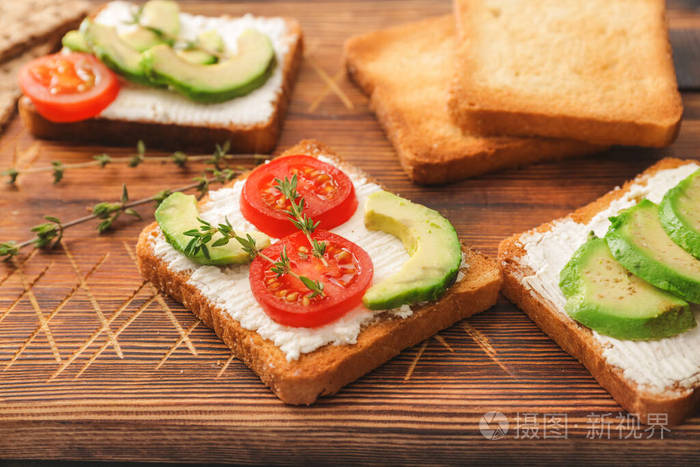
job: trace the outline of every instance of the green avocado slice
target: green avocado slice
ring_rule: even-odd
[[[144,27],[151,29],[171,40],[173,40],[178,37],[180,30],[180,21],[179,14],[180,10],[177,2],[168,0],[150,0],[144,4],[140,14],[139,24]]]
[[[170,47],[163,45],[156,46],[144,52],[141,63],[148,76],[155,81],[168,83],[174,89],[193,100],[208,103],[221,102],[250,93],[265,83],[271,74],[275,61],[275,53],[270,39],[264,34],[256,30],[248,29],[242,33],[238,39],[237,54],[228,59],[212,65],[199,65],[191,63],[182,58]]]
[[[406,304],[411,304],[423,301],[433,301],[439,298],[454,281],[462,260],[462,251],[458,236],[452,224],[436,211],[412,202],[385,191],[377,191],[368,197],[365,208],[365,225],[370,230],[380,230],[395,236],[401,240],[410,257],[398,271],[383,281],[371,287],[364,295],[363,302],[366,307],[373,310],[394,308]]]
[[[204,65],[208,65],[213,64],[217,62],[217,57],[201,49],[193,48],[194,49],[177,50],[176,52],[178,56],[191,63],[195,64]]]
[[[667,192],[660,204],[659,216],[663,227],[666,232],[673,241],[694,256],[700,259],[700,169],[699,169]]]
[[[648,200],[644,199],[635,206],[623,211],[616,217],[611,218],[611,225],[605,237],[607,243],[615,259],[631,272],[659,288],[670,292],[690,302],[700,303],[700,261],[671,240],[664,230],[659,217],[659,210],[657,205]]]
[[[128,45],[137,51],[140,52],[147,50],[156,45],[166,43],[166,41],[157,33],[150,29],[139,27],[120,35],[121,39]]]
[[[602,334],[621,339],[638,340],[660,339],[678,334],[696,326],[695,318],[687,302],[654,286],[634,275],[617,262],[611,253],[604,239],[593,236],[577,250],[560,274],[560,287],[567,300],[565,307],[566,312],[575,320]]]
[[[79,52],[90,53],[90,48],[81,32],[77,30],[71,30],[64,35],[62,39],[62,45],[67,48],[73,51]]]
[[[81,24],[81,32],[94,54],[108,67],[132,81],[147,85],[152,84],[146,76],[143,68],[141,64],[141,53],[125,42],[118,34],[114,27],[100,24],[87,19]]]
[[[194,229],[199,229],[200,224],[197,220],[199,213],[195,196],[184,194],[176,191],[166,198],[159,206],[155,212],[155,218],[166,239],[175,249],[184,254],[187,245],[193,237],[184,235],[184,232]],[[250,262],[250,258],[237,241],[231,240],[226,245],[214,247],[209,245],[221,237],[217,233],[208,245],[210,258],[206,258],[200,250],[196,256],[187,256],[197,263],[207,265],[241,264]],[[261,249],[270,245],[270,238],[260,232],[250,232],[251,237],[256,241],[256,245]],[[247,233],[242,233],[241,236],[246,237]]]

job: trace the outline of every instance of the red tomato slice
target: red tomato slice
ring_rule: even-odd
[[[290,206],[289,202],[275,187],[275,179],[291,178],[297,175],[297,192],[304,200],[304,214],[315,221],[319,222],[319,228],[328,230],[345,222],[353,215],[358,205],[353,183],[346,174],[339,169],[316,158],[304,154],[278,158],[264,165],[258,167],[249,175],[243,188],[240,204],[242,215],[261,231],[275,238],[281,238],[297,231],[286,212]]]
[[[21,90],[33,103],[40,115],[53,122],[70,122],[83,120],[99,115],[119,94],[119,81],[114,73],[92,55],[81,53],[59,53],[38,58],[28,63],[20,70],[18,78]]]
[[[268,315],[277,323],[294,327],[318,327],[336,320],[361,303],[362,297],[369,286],[373,275],[373,264],[368,254],[356,244],[338,235],[322,230],[317,230],[311,235],[315,240],[327,242],[324,257],[327,265],[313,255],[307,238],[301,231],[286,237],[265,249],[262,253],[274,261],[279,261],[283,248],[289,258],[292,272],[322,283],[324,296],[312,296],[312,292],[298,279],[289,274],[279,277],[271,269],[274,265],[258,255],[251,263],[249,277],[252,293]]]

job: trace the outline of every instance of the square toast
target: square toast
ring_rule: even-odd
[[[392,358],[406,348],[415,345],[460,320],[489,308],[496,302],[502,281],[500,270],[495,262],[462,245],[467,267],[462,269],[456,281],[438,301],[413,306],[411,316],[401,318],[388,312],[377,312],[373,320],[362,328],[354,344],[337,345],[330,343],[307,353],[302,353],[297,360],[288,360],[284,352],[271,341],[264,338],[254,330],[245,328],[225,310],[205,297],[202,291],[189,280],[192,271],[174,271],[154,249],[154,239],[161,234],[156,222],[142,230],[137,245],[138,264],[142,275],[159,289],[185,305],[223,340],[237,358],[250,367],[281,400],[289,404],[311,404],[320,396],[331,394]],[[322,156],[332,159],[341,169],[366,177],[361,171],[344,162],[328,148],[315,141],[303,141],[280,155],[305,154],[316,157]],[[199,204],[207,202],[205,197]]]
[[[583,364],[602,387],[606,389],[621,406],[631,413],[638,414],[644,424],[649,414],[666,413],[671,424],[678,423],[697,408],[700,400],[700,326],[673,337],[652,341],[639,341],[619,340],[599,334],[571,319],[563,308],[564,298],[558,286],[559,272],[592,229],[599,236],[603,236],[609,224],[608,217],[646,197],[658,203],[667,189],[658,189],[661,183],[678,183],[686,175],[679,175],[679,170],[696,170],[700,165],[698,161],[668,158],[662,160],[629,182],[563,218],[542,225],[527,232],[511,236],[500,243],[498,257],[504,276],[503,294],[523,311],[550,337],[564,350]],[[695,308],[696,320],[700,319],[700,309]],[[553,273],[556,280],[547,280]]]
[[[406,24],[353,37],[346,41],[344,49],[346,67],[350,76],[369,97],[371,107],[397,153],[402,167],[413,181],[425,184],[436,184],[459,180],[502,168],[526,165],[538,161],[579,155],[599,151],[602,147],[574,141],[537,138],[499,137],[483,137],[468,131],[463,131],[452,122],[447,111],[447,105],[455,48],[455,33],[454,16],[448,15]]]
[[[218,122],[194,121],[186,124],[162,118],[145,117],[139,114],[128,118],[123,117],[103,116],[72,123],[54,123],[42,117],[28,98],[23,96],[19,102],[19,113],[26,127],[36,137],[55,140],[80,141],[131,146],[141,139],[149,146],[166,149],[193,149],[206,152],[214,149],[215,145],[229,141],[231,150],[240,153],[270,153],[275,148],[282,126],[298,71],[303,57],[303,34],[299,24],[295,19],[283,18],[286,26],[282,41],[288,46],[282,57],[277,49],[277,66],[281,75],[281,84],[276,91],[272,106],[272,112],[267,120],[255,123]],[[163,97],[182,100],[184,105],[190,104],[188,113],[201,115],[207,112],[208,107],[221,104],[190,103],[186,98],[167,91],[152,88],[152,93],[165,93]],[[145,87],[124,81],[123,86],[139,90]],[[131,97],[131,107],[137,104],[138,97]],[[262,89],[256,89],[251,94],[235,99],[245,99]],[[97,17],[107,4],[91,16]],[[164,110],[155,110],[161,115]]]
[[[677,86],[666,22],[664,0],[595,0],[583,2],[576,0],[454,0],[458,37],[456,68],[449,100],[449,110],[455,122],[464,129],[490,135],[511,135],[571,138],[593,143],[661,147],[671,144],[678,134],[683,108]]]

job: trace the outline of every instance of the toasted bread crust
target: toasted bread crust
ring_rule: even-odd
[[[578,2],[571,2],[569,16],[555,16],[560,21],[550,28],[534,21],[523,21],[521,15],[503,18],[499,6],[468,0],[453,0],[459,38],[455,74],[448,103],[449,111],[455,122],[464,129],[486,135],[540,136],[554,138],[569,138],[605,145],[617,144],[658,147],[667,146],[674,141],[679,131],[683,108],[677,87],[666,23],[664,0],[630,0],[623,6],[630,14],[618,15],[613,12],[599,11],[593,17],[579,18],[583,10]],[[504,31],[502,40],[513,45],[513,37],[525,37],[524,41],[545,50],[531,51],[551,58],[541,63],[531,63],[512,50],[500,51],[508,62],[500,64],[500,72],[511,77],[505,82],[492,83],[484,79],[485,75],[493,76],[496,72],[485,65],[481,52],[494,47],[494,31]],[[538,2],[538,17],[554,16],[565,4],[543,0]],[[503,25],[506,20],[529,26],[528,35],[519,29],[515,32]],[[580,73],[594,89],[573,85]],[[484,26],[498,21],[501,27],[488,29]],[[629,58],[640,54],[640,49],[646,52],[639,60]],[[643,34],[632,30],[641,24],[644,29]],[[610,27],[611,18],[621,23]],[[619,90],[615,95],[609,93],[610,89]]]
[[[148,146],[169,149],[196,149],[200,151],[213,150],[215,145],[229,140],[231,151],[245,153],[270,153],[275,149],[303,56],[303,35],[297,20],[286,19],[290,35],[296,36],[282,65],[283,69],[282,91],[279,96],[272,116],[267,122],[259,124],[220,126],[201,126],[170,124],[153,122],[96,118],[70,123],[54,123],[39,115],[30,100],[23,96],[19,102],[19,113],[26,127],[36,137],[55,140],[98,142],[102,144],[133,145],[139,140],[143,140]]]
[[[621,368],[608,364],[603,356],[603,348],[594,338],[590,329],[570,319],[561,312],[555,309],[551,303],[529,288],[524,286],[520,279],[535,273],[519,261],[526,253],[519,241],[523,233],[510,237],[502,241],[499,246],[498,258],[504,277],[503,294],[527,314],[539,327],[568,353],[572,355],[586,367],[601,386],[605,388],[621,406],[631,413],[639,414],[641,422],[646,421],[648,414],[667,413],[669,422],[673,424],[679,423],[698,406],[700,399],[700,391],[698,387],[691,389],[680,389],[670,388],[664,393],[653,392],[625,377]],[[570,216],[576,222],[585,223],[591,220],[596,214],[609,206],[612,201],[621,197],[629,190],[630,186],[659,171],[680,166],[689,162],[677,159],[667,158],[659,162],[619,189],[613,190],[595,201],[573,212]],[[539,232],[550,231],[555,220],[533,229]]]
[[[416,309],[411,317],[400,319],[384,314],[362,330],[356,344],[339,346],[330,344],[309,353],[302,354],[298,360],[288,361],[282,351],[271,342],[262,338],[254,331],[245,329],[225,311],[209,302],[197,288],[188,283],[189,274],[172,272],[166,263],[154,255],[150,238],[158,233],[157,224],[153,223],[142,231],[137,246],[139,268],[144,278],[150,281],[160,290],[168,294],[188,307],[228,345],[234,355],[250,367],[281,400],[289,404],[312,404],[319,396],[331,394],[400,353],[404,349],[418,343],[459,320],[489,308],[496,302],[502,279],[496,263],[463,246],[469,267],[461,281],[453,285],[440,301]],[[316,141],[304,141],[286,151],[283,155],[303,153],[315,156],[322,154],[333,155],[332,151]],[[346,170],[358,170],[346,164],[340,164]]]
[[[454,18],[450,15],[398,26],[350,38],[344,48],[346,67],[349,75],[370,98],[370,106],[395,149],[402,167],[413,181],[425,184],[443,183],[474,176],[501,168],[528,164],[540,160],[561,158],[599,151],[601,147],[573,141],[536,138],[495,137],[485,138],[470,132],[464,132],[450,120],[446,109],[455,44]]]

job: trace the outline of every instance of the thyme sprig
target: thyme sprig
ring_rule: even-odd
[[[282,180],[275,177],[275,187],[290,203],[290,207],[286,212],[294,225],[305,234],[311,246],[314,255],[322,260],[325,266],[327,266],[324,256],[326,248],[326,242],[320,242],[312,238],[311,235],[319,225],[319,221],[315,222],[302,212],[305,202],[303,197],[297,192],[297,176],[295,173],[290,180],[286,177]]]
[[[272,264],[271,271],[275,273],[278,278],[287,274],[301,281],[312,293],[308,298],[313,298],[317,296],[325,296],[323,283],[298,274],[292,270],[290,261],[286,251],[286,246],[283,245],[279,260],[275,260],[266,255],[257,247],[255,239],[249,234],[244,237],[239,236],[233,228],[229,220],[225,216],[225,221],[215,226],[209,222],[198,217],[199,227],[182,233],[186,236],[192,237],[185,248],[184,253],[189,256],[193,256],[200,252],[208,259],[212,259],[207,244],[213,240],[215,235],[220,235],[210,246],[217,247],[226,245],[232,240],[236,240],[252,260],[258,256]]]
[[[135,168],[146,162],[171,162],[180,167],[185,167],[188,162],[202,162],[213,165],[213,170],[225,170],[224,163],[245,158],[253,158],[257,163],[267,160],[269,156],[257,154],[229,154],[230,143],[226,142],[222,145],[217,145],[212,155],[188,155],[181,151],[177,151],[168,156],[146,156],[146,145],[139,139],[136,148],[136,152],[133,156],[113,157],[105,153],[94,155],[90,161],[69,164],[61,161],[52,161],[49,166],[35,167],[24,169],[12,167],[0,171],[0,176],[7,177],[8,184],[15,184],[19,176],[45,172],[52,172],[54,184],[62,181],[66,170],[93,167],[104,168],[108,165],[124,164],[131,168]]]
[[[97,226],[98,233],[102,234],[113,227],[114,222],[122,215],[131,216],[141,220],[141,215],[133,208],[154,202],[156,207],[166,198],[174,192],[186,191],[196,189],[201,196],[206,193],[212,183],[225,183],[240,173],[231,170],[229,171],[217,171],[211,179],[204,176],[196,178],[194,183],[174,189],[162,190],[149,197],[130,201],[126,184],[123,185],[120,200],[116,202],[99,202],[89,209],[90,214],[64,223],[55,216],[43,216],[48,222],[33,226],[30,231],[34,233],[34,237],[19,243],[13,240],[0,243],[0,258],[7,260],[19,254],[21,249],[31,245],[37,248],[50,248],[56,245],[63,237],[65,230],[74,226],[97,219],[101,220]]]

